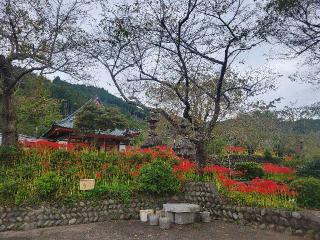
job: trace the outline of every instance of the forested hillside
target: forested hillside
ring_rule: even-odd
[[[62,114],[67,115],[73,112],[80,107],[87,101],[91,98],[98,96],[101,102],[109,106],[117,107],[123,112],[137,117],[142,119],[145,118],[146,114],[144,111],[134,106],[127,103],[121,99],[111,94],[106,90],[102,88],[98,88],[93,86],[88,86],[81,84],[73,84],[63,81],[57,76],[53,81],[50,87],[51,87],[52,97],[56,99],[60,99],[63,100],[62,109]]]
[[[146,125],[144,119],[146,116],[146,112],[132,105],[128,104],[124,101],[108,92],[104,89],[78,84],[71,84],[63,81],[58,77],[51,81],[44,77],[33,74],[28,74],[18,87],[15,96],[15,105],[17,117],[17,125],[19,134],[24,134],[34,136],[41,136],[56,121],[72,113],[86,103],[90,98],[98,97],[103,104],[109,107],[118,108],[127,120],[130,128],[139,129],[143,129]],[[1,128],[2,123],[0,121],[0,133],[2,126]],[[0,91],[0,104],[2,94]]]

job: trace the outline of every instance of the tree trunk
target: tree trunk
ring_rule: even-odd
[[[195,143],[196,153],[196,160],[198,164],[199,168],[200,171],[198,172],[202,173],[202,170],[206,163],[206,159],[207,155],[206,157],[205,143],[204,141],[200,141]]]
[[[14,85],[13,87],[14,79],[13,68],[10,62],[8,62],[6,58],[2,55],[0,55],[0,79],[2,87],[2,97],[1,101],[2,105],[0,108],[1,109],[0,116],[0,120],[2,124],[2,145],[16,145],[18,140],[17,128],[16,123],[16,115],[14,107],[14,101],[13,97],[14,93]]]
[[[16,125],[16,115],[14,109],[13,96],[13,92],[11,91],[9,92],[4,92],[2,96],[2,102],[1,121],[3,126],[2,127],[2,144],[5,145],[16,145],[17,143],[18,137]]]

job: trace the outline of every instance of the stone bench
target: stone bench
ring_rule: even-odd
[[[172,223],[179,224],[185,224],[194,223],[195,221],[195,214],[200,211],[200,206],[195,204],[183,203],[170,203],[166,204],[163,204],[163,209],[165,212],[166,216],[170,219]]]

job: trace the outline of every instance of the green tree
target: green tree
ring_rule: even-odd
[[[127,119],[125,117],[118,109],[110,107],[105,107],[104,105],[98,104],[92,101],[84,106],[76,115],[74,126],[81,131],[104,130],[113,130],[116,128],[126,128],[128,125]]]
[[[45,132],[55,121],[61,119],[60,109],[61,103],[59,100],[50,97],[51,94],[48,81],[42,77],[38,77],[34,75],[29,75],[24,81],[22,87],[17,91],[16,98],[17,126],[19,133],[35,136],[39,136]]]
[[[53,0],[12,0],[10,1],[0,1],[0,75],[1,101],[0,120],[2,123],[2,144],[7,145],[15,145],[17,142],[17,118],[15,106],[14,95],[17,88],[23,81],[24,77],[28,74],[36,71],[40,71],[44,74],[59,71],[80,78],[89,62],[84,60],[77,51],[83,39],[78,37],[81,31],[81,27],[86,14],[85,6],[87,5],[87,1],[79,0],[66,1],[62,0],[57,1]]]

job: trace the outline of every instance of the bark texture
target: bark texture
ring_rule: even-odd
[[[0,119],[2,127],[1,131],[2,133],[2,145],[16,145],[18,138],[16,120],[16,116],[14,108],[14,81],[15,81],[13,72],[13,68],[10,63],[7,62],[4,56],[0,56],[0,77],[1,83],[0,85],[2,89],[1,104],[2,104],[1,109]]]

